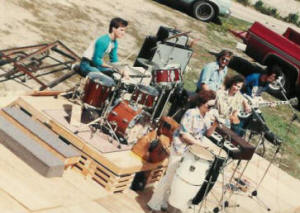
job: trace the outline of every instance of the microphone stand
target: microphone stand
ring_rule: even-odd
[[[286,93],[287,93],[285,89],[279,80],[278,82],[277,82],[281,90],[281,93],[285,100],[288,101],[288,105],[292,111],[293,115],[292,120],[296,120],[299,119],[296,113],[294,108],[290,103],[286,95]]]
[[[276,138],[273,140],[276,140],[278,145],[277,144],[277,148],[272,157],[267,168],[264,173],[256,187],[254,191],[252,191],[251,195],[248,196],[251,198],[256,197],[257,201],[261,203],[267,210],[267,211],[271,211],[271,209],[261,200],[257,197],[258,193],[257,191],[264,179],[275,159],[277,154],[279,153],[282,144],[280,140],[281,139]],[[298,118],[293,107],[292,107],[290,103],[287,105],[289,105],[293,113],[293,117],[291,119],[289,124],[288,124],[286,133],[284,137],[286,139],[289,133],[293,122]],[[282,95],[287,100],[288,100],[285,94],[286,92],[281,83],[279,81],[278,84],[280,86]],[[257,118],[264,123],[262,123],[265,131],[267,128],[264,121],[259,117]],[[254,113],[256,113],[255,111]]]

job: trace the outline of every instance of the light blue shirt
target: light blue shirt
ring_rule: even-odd
[[[210,90],[216,91],[220,88],[227,73],[227,68],[225,65],[224,69],[219,71],[219,64],[216,62],[211,62],[204,67],[201,72],[200,77],[197,84],[197,88],[199,89],[201,88],[201,84],[207,84]]]

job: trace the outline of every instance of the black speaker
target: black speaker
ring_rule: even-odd
[[[150,60],[151,60],[154,54],[155,54],[156,48],[157,38],[153,36],[147,36],[145,39],[143,44],[137,57],[138,58],[144,58]],[[134,64],[135,67],[142,67],[147,68],[140,63],[136,60]]]
[[[171,44],[175,44],[182,47],[187,47],[188,40],[188,36],[186,35],[181,35],[177,37],[176,36],[176,35],[181,33],[181,32],[175,29],[162,26],[161,25],[158,31],[156,36],[158,41],[165,42],[167,42]],[[172,39],[167,39],[170,38]]]

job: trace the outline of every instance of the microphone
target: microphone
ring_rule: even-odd
[[[280,145],[282,141],[281,139],[272,132],[270,131],[266,131],[264,135],[265,138],[271,143],[275,145]]]

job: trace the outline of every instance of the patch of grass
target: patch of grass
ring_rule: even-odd
[[[220,18],[222,24],[210,23],[207,26],[208,31],[207,35],[209,39],[217,45],[229,48],[234,48],[236,43],[232,38],[231,34],[230,34],[229,30],[238,30],[243,31],[248,29],[251,25],[251,23],[232,17],[227,17],[229,18]]]
[[[278,137],[282,139],[281,156],[279,163],[280,168],[281,168],[296,178],[300,178],[300,169],[299,165],[300,155],[300,145],[298,142],[300,134],[299,130],[300,128],[300,123],[297,121],[291,122],[291,117],[292,119],[293,114],[291,110],[288,106],[279,106],[281,107],[269,108],[263,108],[262,111],[265,119],[268,126]],[[300,112],[296,112],[297,115],[300,116]]]

